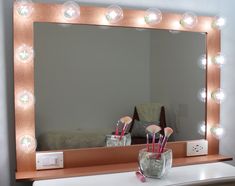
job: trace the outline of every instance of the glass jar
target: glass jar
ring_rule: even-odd
[[[106,135],[106,145],[107,147],[122,146],[127,146],[131,145],[131,137],[130,133],[126,133],[121,139],[120,141],[120,136],[118,135]]]
[[[144,176],[152,178],[161,178],[167,175],[172,166],[172,150],[170,149],[164,149],[164,152],[162,153],[152,152],[148,152],[146,148],[139,151],[139,163],[140,169]]]

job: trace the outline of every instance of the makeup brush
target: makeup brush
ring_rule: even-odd
[[[124,125],[122,129],[122,130],[119,140],[121,140],[124,135],[128,125],[132,122],[132,118],[128,116],[124,116],[126,117],[122,117],[120,120]]]
[[[160,154],[161,153],[163,152],[166,145],[167,141],[173,132],[173,129],[169,127],[165,127],[167,128],[164,128],[164,135],[165,135],[163,140],[161,144]]]
[[[130,124],[132,122],[132,118],[128,116],[124,116],[126,117],[123,117],[119,120],[123,123],[126,124]]]
[[[139,169],[137,172],[136,170],[136,175],[138,179],[142,182],[146,182],[146,178],[145,177]]]
[[[156,151],[155,150],[155,140],[156,132],[157,134],[160,130],[161,132],[161,127],[160,127],[156,125],[149,125],[146,129],[148,132],[152,134],[152,152]]]

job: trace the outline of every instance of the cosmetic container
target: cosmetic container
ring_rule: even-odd
[[[170,170],[172,166],[172,150],[170,149],[164,149],[163,153],[151,152],[151,150],[148,152],[146,148],[139,151],[139,166],[141,171],[143,175],[147,177],[160,179],[161,178],[166,176]]]
[[[106,135],[106,145],[107,147],[122,146],[127,146],[131,145],[131,137],[130,133],[127,133],[123,136],[122,137],[120,141],[120,135]]]

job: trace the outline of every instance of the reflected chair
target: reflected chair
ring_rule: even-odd
[[[159,103],[149,103],[145,104],[142,104],[135,106],[133,116],[133,120],[130,127],[129,132],[131,133],[132,137],[132,144],[142,144],[146,143],[146,137],[145,128],[146,128],[148,124],[158,124],[163,130],[166,126],[166,120],[165,113],[165,109],[163,105]],[[164,134],[164,130],[163,131],[162,129],[161,134]],[[141,132],[141,134],[139,133],[138,135],[138,132]],[[138,127],[140,131],[138,131]],[[137,133],[136,135],[136,131],[137,129]]]

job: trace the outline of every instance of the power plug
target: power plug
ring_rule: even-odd
[[[197,140],[187,141],[187,156],[192,156],[207,155],[208,153],[208,141],[203,139],[201,140]]]

